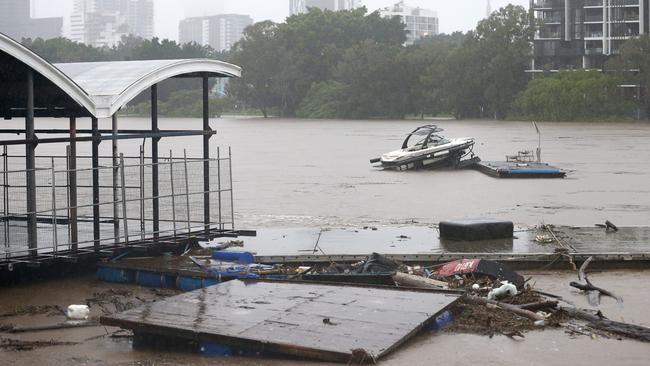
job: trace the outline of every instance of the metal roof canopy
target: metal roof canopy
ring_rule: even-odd
[[[158,142],[162,137],[183,136],[201,136],[203,141],[203,197],[205,232],[208,238],[211,232],[210,219],[210,139],[216,132],[210,128],[209,113],[209,77],[237,77],[241,75],[241,68],[224,62],[206,59],[164,60],[75,63],[53,65],[14,40],[0,33],[0,117],[8,119],[15,117],[25,117],[25,129],[0,129],[0,134],[25,134],[25,139],[5,140],[0,138],[0,145],[25,145],[27,224],[27,236],[30,258],[37,258],[38,252],[36,201],[35,150],[39,143],[69,143],[68,163],[71,172],[68,190],[71,208],[70,212],[72,251],[77,253],[77,211],[76,142],[92,142],[93,237],[95,252],[100,253],[101,241],[99,199],[99,144],[105,140],[112,140],[113,167],[118,165],[118,139],[151,139],[151,187],[154,242],[159,241],[159,199]],[[158,127],[158,83],[173,77],[196,77],[202,79],[202,130],[161,131]],[[151,88],[151,126],[149,130],[118,130],[117,111],[145,90]],[[69,129],[35,130],[35,117],[69,117]],[[77,117],[91,117],[91,131],[77,131],[76,122]],[[99,118],[112,118],[112,127],[110,131],[99,130]],[[38,138],[38,133],[68,134],[68,137]],[[115,220],[117,217],[117,190],[113,189]],[[117,169],[113,169],[113,188],[118,185]],[[90,135],[78,137],[77,132]],[[115,225],[114,229],[117,234],[120,226]]]
[[[85,117],[108,118],[145,90],[169,78],[182,77],[240,77],[241,67],[220,61],[208,59],[194,59],[69,63],[54,64],[50,63],[12,39],[0,33],[0,117],[8,118],[25,116],[25,101],[27,97],[27,91],[23,83],[30,68],[34,71],[35,117]]]

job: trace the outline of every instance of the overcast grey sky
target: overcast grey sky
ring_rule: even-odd
[[[226,12],[251,15],[255,22],[268,19],[278,22],[282,21],[288,16],[289,0],[155,0],[155,32],[157,36],[162,38],[177,39],[179,20],[187,16],[210,15]],[[456,31],[466,31],[472,29],[481,18],[485,17],[487,0],[407,0],[406,5],[418,6],[439,12],[440,32],[449,33]],[[73,0],[35,0],[36,10],[36,17],[54,16],[68,17],[71,13]],[[371,11],[393,4],[398,0],[362,0],[363,4]],[[528,6],[530,0],[490,0],[493,10],[511,3],[518,5]]]

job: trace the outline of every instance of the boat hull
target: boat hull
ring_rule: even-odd
[[[475,163],[480,160],[477,158],[463,159],[474,144],[474,141],[470,140],[464,143],[429,151],[424,151],[420,153],[405,155],[396,159],[388,159],[384,157],[380,158],[378,162],[381,163],[381,167],[386,169],[409,170],[426,169],[463,167],[467,166],[469,162]]]

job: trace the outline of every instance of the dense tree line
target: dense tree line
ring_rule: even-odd
[[[399,18],[386,19],[363,8],[336,12],[312,9],[307,13],[288,17],[285,23],[259,22],[247,28],[243,38],[229,53],[216,52],[209,47],[158,39],[146,40],[134,36],[124,37],[116,47],[95,48],[60,38],[49,40],[22,40],[25,45],[51,62],[105,61],[188,58],[217,58],[243,66],[243,77],[230,81],[228,98],[213,101],[213,115],[243,105],[260,110],[265,115],[295,116],[309,118],[402,118],[408,115],[452,115],[458,118],[524,118],[550,120],[580,120],[629,116],[636,106],[644,106],[650,116],[650,93],[643,92],[650,83],[650,36],[645,36],[625,42],[618,55],[610,60],[605,71],[567,71],[538,75],[533,78],[525,71],[530,67],[531,43],[535,27],[526,8],[510,5],[500,9],[481,21],[473,31],[428,37],[411,46],[402,46],[407,36]],[[194,100],[201,83],[191,79],[176,79],[163,83],[159,89],[163,114],[175,116],[200,116],[200,106]],[[144,113],[148,107],[147,96],[141,96],[141,104],[131,108],[131,112]],[[645,86],[637,92],[621,88],[621,84]]]
[[[412,46],[404,47],[405,29],[399,18],[385,19],[374,13],[367,15],[365,8],[336,12],[313,9],[308,13],[289,17],[285,23],[262,22],[248,28],[242,41],[237,44],[230,59],[245,69],[244,77],[232,83],[231,93],[266,112],[271,110],[281,115],[320,118],[401,118],[409,114],[427,114],[450,113],[460,118],[494,116],[502,119],[508,115],[514,96],[525,88],[528,78],[524,71],[528,67],[533,28],[529,22],[530,16],[523,7],[507,6],[479,23],[475,31],[427,38]]]

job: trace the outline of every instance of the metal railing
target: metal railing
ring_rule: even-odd
[[[28,211],[26,201],[26,178],[29,171],[24,168],[25,156],[9,155],[5,146],[1,159],[2,165],[0,174],[2,209],[0,265],[24,261],[33,261],[44,257],[73,256],[77,253],[102,250],[106,248],[136,246],[151,243],[154,236],[173,242],[182,242],[199,233],[234,231],[233,191],[232,186],[232,157],[230,148],[225,155],[217,148],[217,157],[208,159],[210,183],[207,191],[204,186],[204,159],[188,158],[184,150],[182,156],[174,156],[171,151],[166,157],[159,157],[156,165],[145,155],[141,146],[140,156],[103,156],[99,158],[99,202],[93,202],[93,193],[91,156],[77,156],[75,169],[70,169],[70,155],[37,157],[35,170],[36,211]],[[37,248],[28,246],[28,220],[36,217]],[[154,166],[158,167],[158,195],[154,196],[152,187]],[[159,202],[159,222],[154,226],[153,201]],[[205,217],[204,202],[209,202],[209,218]],[[94,225],[99,220],[99,241]],[[99,207],[99,217],[93,215],[94,207]]]

